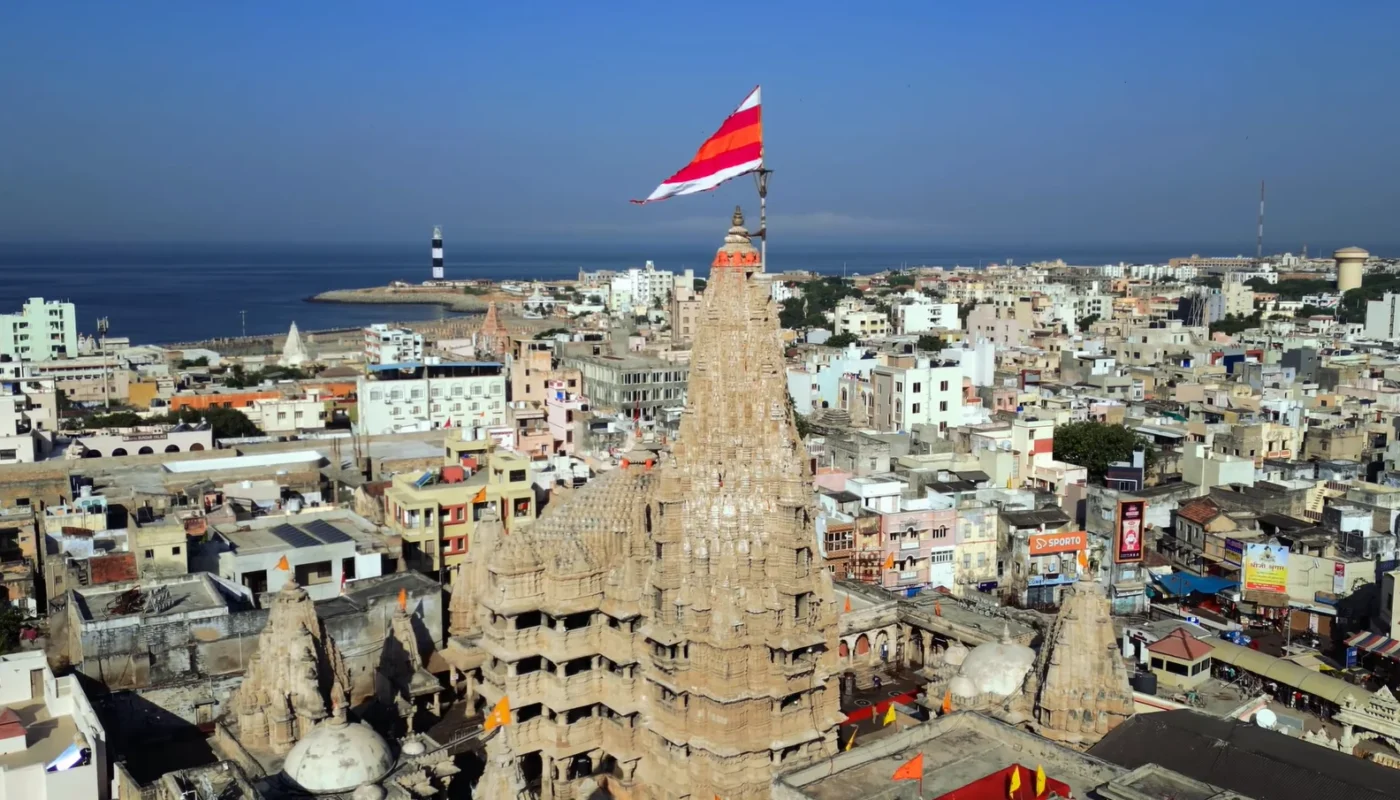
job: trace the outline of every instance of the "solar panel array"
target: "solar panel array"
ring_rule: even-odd
[[[333,525],[321,519],[317,519],[303,525],[302,528],[318,539],[325,543],[338,543],[352,541],[352,537]]]
[[[291,546],[296,548],[316,546],[322,543],[296,527],[284,523],[273,527],[270,532]]]

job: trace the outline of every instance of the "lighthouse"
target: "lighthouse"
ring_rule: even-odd
[[[440,226],[435,226],[432,235],[431,249],[432,269],[431,274],[433,280],[444,280],[444,260],[442,234]]]

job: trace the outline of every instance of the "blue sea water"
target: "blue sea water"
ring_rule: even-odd
[[[284,332],[294,320],[302,331],[356,327],[375,322],[426,320],[445,316],[438,306],[378,306],[311,303],[306,298],[327,290],[383,285],[393,280],[420,281],[430,277],[427,241],[418,243],[350,245],[156,244],[0,244],[0,313],[15,313],[27,297],[67,300],[77,305],[80,332],[93,333],[98,317],[109,318],[112,336],[126,336],[136,343],[168,343],[239,335],[243,331],[240,311],[246,311],[246,331],[250,336]],[[1016,264],[1061,257],[1070,263],[1156,262],[1184,254],[1182,248],[964,247],[933,245],[843,245],[799,244],[768,249],[769,271],[804,269],[827,274],[872,272],[904,265],[971,266],[1014,258]],[[447,278],[531,279],[552,280],[574,277],[580,269],[623,269],[652,259],[660,269],[692,269],[705,276],[716,244],[617,245],[596,243],[469,246],[448,242],[446,265]]]

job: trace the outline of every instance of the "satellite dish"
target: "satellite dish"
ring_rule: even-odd
[[[1276,727],[1278,719],[1276,713],[1268,708],[1264,708],[1256,712],[1253,717],[1253,721],[1255,725],[1263,729],[1272,730]]]

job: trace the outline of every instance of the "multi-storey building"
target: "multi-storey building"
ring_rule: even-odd
[[[528,459],[518,453],[494,447],[489,440],[464,440],[459,437],[447,441],[443,467],[396,475],[385,495],[385,521],[389,528],[402,539],[405,563],[411,568],[435,575],[445,568],[457,566],[470,548],[476,524],[488,510],[510,530],[535,518],[536,506]]]
[[[901,357],[893,360],[894,364],[876,367],[871,372],[871,382],[874,392],[874,414],[871,422],[877,430],[886,432],[910,431],[917,425],[929,425],[943,432],[962,423],[963,403],[962,369],[955,366],[936,366],[926,357],[913,358]]]
[[[506,401],[504,366],[497,362],[414,362],[410,363],[377,365],[358,380],[359,425],[364,434],[373,435],[428,430],[447,427],[460,428],[473,433],[473,438],[481,438],[486,428],[502,425],[505,421]]]
[[[8,356],[10,360],[41,361],[74,357],[79,355],[75,305],[69,302],[46,301],[42,298],[31,298],[23,305],[21,313],[0,315],[0,356]]]
[[[59,426],[56,389],[53,379],[34,376],[28,366],[15,362],[0,363],[0,464],[15,463],[28,463],[45,458],[52,449],[53,437]]]
[[[577,415],[590,410],[589,398],[584,397],[562,380],[551,380],[545,402],[546,420],[554,445],[554,453],[572,455],[576,452],[579,438],[576,434],[578,420]]]
[[[675,274],[668,270],[657,270],[652,261],[646,261],[644,268],[631,268],[624,272],[611,276],[609,309],[616,313],[630,313],[664,306],[675,287]]]
[[[424,357],[424,338],[422,334],[405,329],[395,328],[380,323],[376,323],[364,328],[364,354],[366,363],[372,365],[409,363],[422,361]]]
[[[928,296],[911,292],[905,295],[902,301],[892,306],[897,332],[902,335],[922,333],[937,330],[961,330],[961,324],[956,303],[933,302]]]
[[[889,319],[884,312],[865,309],[860,301],[851,298],[847,298],[838,303],[834,311],[833,318],[834,334],[850,334],[858,339],[879,338],[887,336],[890,330]]]
[[[1386,292],[1382,299],[1368,301],[1367,306],[1365,334],[1368,338],[1386,341],[1400,338],[1400,295]]]
[[[632,419],[656,421],[664,418],[663,410],[681,408],[685,402],[689,366],[647,356],[598,354],[567,356],[561,360],[564,367],[576,370],[582,375],[582,390],[598,408],[612,410]]]
[[[43,378],[51,378],[67,399],[76,402],[121,402],[127,400],[130,375],[125,361],[114,356],[85,356],[74,358],[60,358],[52,360],[30,362],[33,374]]]

